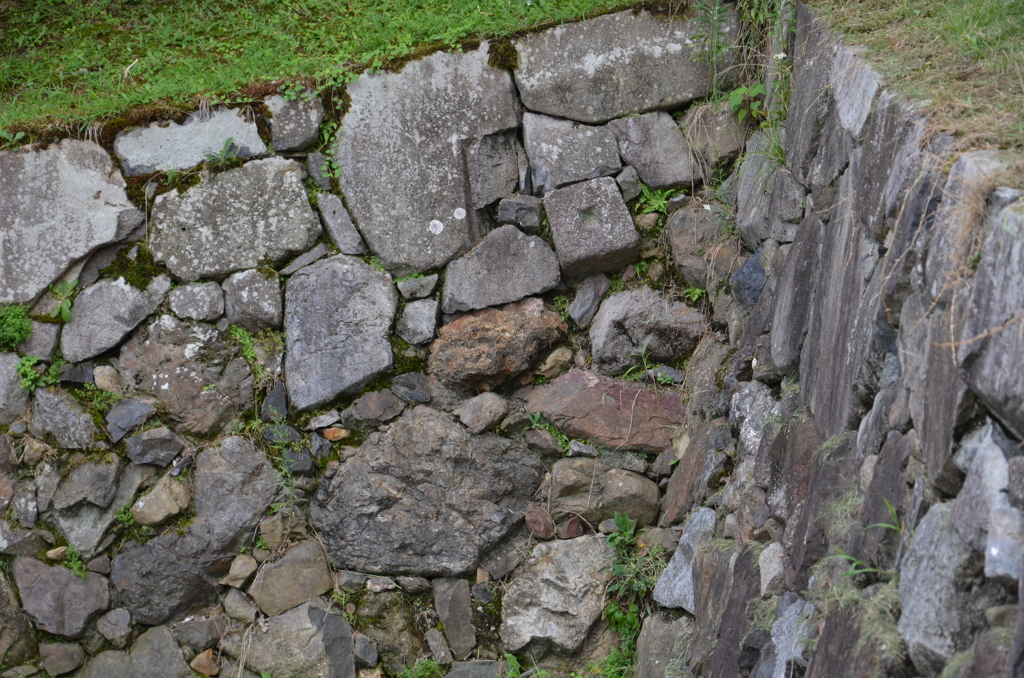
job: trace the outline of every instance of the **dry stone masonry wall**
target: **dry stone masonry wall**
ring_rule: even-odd
[[[955,139],[928,131],[927,110],[888,91],[882,78],[797,3],[788,30],[770,46],[790,60],[769,70],[768,123],[748,128],[711,94],[738,83],[738,49],[705,59],[697,15],[627,11],[525,35],[508,44],[431,54],[398,70],[363,74],[345,89],[343,114],[310,92],[294,100],[274,95],[243,109],[218,108],[119,132],[109,148],[74,138],[0,153],[0,304],[27,306],[33,331],[0,354],[0,675],[175,678],[187,676],[381,678],[432,658],[449,677],[519,675],[507,652],[540,675],[596,675],[610,656],[634,655],[636,677],[1024,676],[1024,623],[1017,620],[1024,559],[1024,237],[1021,159],[996,151],[955,152]],[[622,515],[637,521],[632,551],[652,569],[637,628],[624,632],[609,584],[621,573]],[[730,10],[718,28],[724,44],[738,45],[741,28]]]

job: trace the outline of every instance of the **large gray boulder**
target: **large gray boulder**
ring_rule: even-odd
[[[641,369],[661,363],[674,363],[695,348],[704,328],[705,318],[700,312],[681,303],[664,298],[659,292],[644,287],[611,295],[602,304],[590,327],[589,334],[591,340],[594,370],[600,374],[619,375],[633,367]]]
[[[59,566],[48,566],[35,559],[22,557],[14,560],[13,573],[25,611],[33,618],[40,629],[61,636],[74,639],[82,636],[89,622],[108,608],[109,599],[107,579],[92,572],[84,578],[80,578],[70,569]]]
[[[105,151],[96,143],[65,139],[45,150],[37,151],[30,147],[0,153],[0,232],[4,234],[3,248],[0,252],[0,303],[32,301],[74,262],[97,249],[126,237],[137,221],[138,212],[127,198],[124,180]]]
[[[200,183],[181,194],[173,191],[158,196],[154,203],[150,228],[150,247],[155,260],[164,263],[177,278],[189,282],[205,278],[223,278],[235,271],[254,268],[267,260],[279,262],[309,250],[321,234],[319,221],[310,207],[303,182],[305,172],[299,162],[276,157],[247,163],[241,167],[217,174],[204,174]]]
[[[69,362],[74,363],[96,356],[117,345],[148,316],[158,309],[172,282],[165,274],[152,279],[146,290],[137,289],[122,278],[102,280],[87,288],[77,296],[74,303],[71,321],[65,325],[61,335],[61,348],[64,358]]]
[[[28,407],[29,399],[28,393],[20,387],[20,377],[15,369],[21,357],[14,353],[0,353],[0,425],[9,425],[22,416]]]
[[[393,358],[388,336],[397,305],[397,294],[388,274],[376,271],[360,259],[344,255],[337,255],[301,269],[289,279],[286,288],[285,330],[287,351],[286,366],[288,393],[293,407],[299,411],[315,407],[341,394],[353,394],[392,366]]]
[[[528,296],[537,295],[554,288],[560,281],[558,258],[545,241],[538,236],[528,236],[512,225],[504,225],[493,231],[478,245],[464,256],[451,262],[446,270],[442,309],[444,313],[473,310],[514,302]]]
[[[692,614],[696,614],[694,571],[694,554],[701,542],[713,536],[715,517],[715,510],[708,508],[700,508],[693,512],[684,525],[683,532],[676,550],[667,566],[659,578],[653,593],[654,600],[664,607],[685,609]]]
[[[541,543],[534,547],[529,559],[521,566],[508,584],[503,597],[500,637],[508,651],[515,652],[526,650],[541,656],[553,648],[565,653],[573,653],[581,648],[593,623],[599,619],[604,607],[604,590],[615,553],[602,537],[589,536],[575,539]]]
[[[120,159],[126,175],[130,177],[153,172],[185,169],[203,162],[209,153],[222,153],[229,137],[232,151],[238,158],[252,158],[267,154],[267,149],[259,135],[255,121],[246,119],[242,109],[230,110],[222,107],[212,111],[193,113],[181,124],[170,121],[158,121],[146,126],[119,133],[114,143],[114,151]]]
[[[530,162],[534,188],[540,193],[578,181],[616,174],[622,166],[615,136],[608,127],[596,127],[584,125],[568,120],[558,119],[526,112],[523,116],[523,133],[525,149]]]
[[[222,648],[227,654],[240,660],[250,669],[265,675],[282,676],[294,675],[305,676],[323,676],[333,678],[355,678],[356,672],[352,646],[352,630],[345,618],[335,607],[318,599],[307,603],[266,621],[262,631],[251,634],[235,634],[223,641]]]
[[[634,168],[642,182],[655,190],[690,184],[701,178],[701,169],[682,131],[669,114],[663,111],[611,121],[608,125],[617,139],[619,152],[627,163]]]
[[[53,435],[59,445],[71,449],[86,449],[92,446],[96,431],[92,419],[72,397],[58,390],[36,389],[32,411],[32,419],[29,429],[34,436],[41,437],[47,434]]]
[[[639,112],[677,107],[707,95],[712,81],[708,62],[700,58],[702,46],[696,36],[706,30],[697,19],[664,21],[646,12],[625,11],[577,23],[567,24],[517,40],[518,60],[515,77],[524,106],[533,111],[593,124]],[[727,11],[725,20],[720,27],[722,44],[735,45],[739,35],[737,22],[733,11]],[[727,71],[735,58],[728,52],[720,62],[720,70]]]
[[[614,271],[637,260],[639,256],[639,239],[632,219],[614,178],[606,177],[579,183],[549,192],[544,199],[545,210],[549,219],[556,249],[564,276],[568,278],[580,277],[594,273]]]
[[[518,126],[518,108],[509,73],[487,67],[488,49],[486,43],[477,50],[462,54],[440,52],[406,65],[400,73],[365,73],[346,90],[352,104],[342,123],[345,131],[336,142],[334,156],[341,166],[340,183],[353,216],[369,247],[388,269],[401,273],[439,268],[474,245],[483,233],[474,206],[477,201],[469,174],[475,172],[476,160],[499,166],[516,165],[514,144],[489,144],[490,153],[477,152],[483,138]],[[493,157],[503,150],[505,157]]]
[[[457,576],[469,571],[478,564],[481,553],[501,540],[521,519],[528,499],[539,484],[543,469],[538,459],[519,446],[491,435],[473,436],[448,416],[426,406],[418,406],[391,424],[387,431],[370,435],[358,454],[342,462],[331,462],[310,509],[310,518],[336,567],[375,573],[407,572],[427,576]]]

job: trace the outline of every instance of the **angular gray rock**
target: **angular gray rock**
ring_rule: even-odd
[[[541,209],[542,203],[540,199],[530,195],[517,194],[505,198],[499,203],[497,216],[499,225],[510,224],[517,226],[521,230],[530,234],[535,234],[540,230],[541,222]]]
[[[544,199],[544,206],[550,222],[555,245],[564,277],[572,278],[600,272],[614,271],[639,259],[639,239],[631,217],[614,178],[606,177],[583,182],[549,192]]]
[[[407,299],[420,299],[429,296],[434,290],[439,279],[438,274],[430,274],[432,275],[398,280],[396,284],[403,297]]]
[[[768,215],[771,193],[768,187],[773,186],[778,167],[770,156],[769,148],[772,143],[767,132],[760,131],[753,134],[747,142],[743,162],[736,171],[737,210],[736,214],[737,226],[746,245],[751,251],[756,250],[769,235]]]
[[[164,475],[148,493],[141,497],[132,505],[131,514],[137,523],[152,527],[158,526],[187,509],[191,501],[191,492],[187,479],[169,474]]]
[[[320,98],[310,91],[304,91],[296,98],[289,101],[277,94],[264,98],[264,102],[271,115],[269,121],[274,152],[303,150],[317,140],[320,125],[323,120],[324,112]]]
[[[673,363],[686,355],[695,348],[704,328],[705,318],[700,312],[681,303],[666,299],[658,292],[645,287],[611,295],[602,304],[590,327],[589,334],[591,340],[594,370],[600,374],[619,375],[633,367],[653,366],[658,363]]]
[[[351,218],[342,201],[338,196],[328,193],[322,193],[317,196],[318,207],[323,225],[332,242],[338,247],[342,254],[355,255],[361,255],[365,253],[366,247],[360,234],[353,223]]]
[[[210,321],[218,319],[224,312],[224,297],[220,285],[214,281],[205,283],[185,285],[171,290],[168,298],[172,312],[180,318],[204,321]]]
[[[590,536],[542,543],[535,546],[529,558],[516,572],[507,586],[503,600],[500,636],[508,651],[517,652],[527,649],[541,655],[550,648],[572,654],[582,646],[593,623],[600,618],[604,604],[603,595],[614,553],[603,538]]]
[[[85,578],[81,578],[69,569],[59,566],[50,567],[32,558],[21,557],[14,560],[13,573],[25,611],[33,618],[38,628],[53,634],[72,639],[81,638],[90,620],[107,609],[109,600],[107,579],[95,573],[88,573]]]
[[[308,175],[321,190],[329,193],[332,189],[332,177],[327,173],[330,168],[328,159],[324,154],[317,152],[313,152],[308,154],[306,161],[306,168]]]
[[[434,299],[419,299],[406,304],[396,325],[395,332],[401,339],[414,346],[424,344],[432,340],[435,336],[438,320],[439,302]]]
[[[451,262],[446,270],[442,307],[444,313],[474,310],[514,302],[528,296],[538,295],[555,287],[560,281],[558,258],[541,237],[525,235],[514,226],[506,225],[494,230],[466,255]]]
[[[321,536],[334,566],[374,573],[403,572],[424,575],[454,576],[467,572],[477,564],[481,553],[504,537],[520,520],[529,497],[539,484],[542,468],[539,460],[522,448],[494,435],[472,436],[448,416],[426,406],[417,406],[393,423],[386,432],[372,433],[360,449],[360,454],[341,462],[331,462],[310,509],[311,523]]]
[[[708,63],[700,58],[700,43],[695,37],[705,30],[697,20],[664,22],[643,10],[638,12],[626,11],[565,25],[530,35],[517,41],[519,63],[515,76],[523,104],[530,110],[593,124],[634,113],[680,106],[707,94],[711,80]],[[723,44],[733,45],[739,35],[734,13],[728,11],[721,27]],[[726,71],[732,64],[734,56],[728,51],[719,65]]]
[[[466,162],[473,208],[481,209],[512,194],[518,186],[520,170],[516,134],[514,130],[484,136],[465,150]]]
[[[283,312],[281,291],[277,273],[271,269],[261,268],[238,272],[227,278],[222,285],[224,294],[225,312],[228,321],[252,333],[265,329],[275,329],[281,326]]]
[[[75,299],[71,321],[65,325],[61,334],[61,349],[66,360],[75,363],[95,356],[117,345],[148,316],[158,309],[170,287],[171,281],[167,276],[161,275],[152,280],[146,290],[142,291],[130,285],[122,277],[115,280],[102,280],[82,291]]]
[[[435,609],[442,622],[452,654],[456,660],[466,659],[471,653],[476,644],[476,634],[472,618],[473,614],[472,601],[468,583],[465,579],[437,578],[432,581]]]
[[[693,634],[693,620],[685,616],[671,621],[663,612],[646,616],[637,641],[635,678],[667,678],[676,674],[677,670],[687,665],[689,642]]]
[[[222,278],[236,271],[254,268],[266,260],[279,262],[308,250],[315,244],[321,232],[320,224],[309,205],[303,181],[304,170],[298,162],[276,157],[250,162],[238,168],[212,175],[204,174],[198,184],[182,194],[173,191],[159,195],[154,203],[150,225],[150,249],[155,260],[164,263],[177,278],[189,282],[204,278]]]
[[[687,518],[677,548],[668,565],[659,578],[653,593],[655,601],[665,607],[685,609],[692,614],[696,614],[694,579],[694,555],[697,548],[702,541],[713,536],[715,517],[715,510],[707,508],[699,508]]]
[[[579,181],[617,174],[621,167],[616,137],[608,127],[596,127],[584,125],[569,120],[559,119],[527,112],[523,116],[523,135],[525,148],[531,165],[533,185],[539,196],[549,190]]]
[[[21,417],[28,408],[29,396],[27,392],[19,386],[20,378],[16,370],[20,357],[15,353],[0,353],[0,425],[9,425]]]
[[[111,441],[115,443],[121,440],[126,434],[145,422],[156,411],[153,406],[136,398],[129,398],[119,402],[113,406],[106,416],[107,428]]]
[[[830,77],[830,90],[839,120],[845,130],[855,139],[859,139],[872,108],[875,98],[882,86],[882,77],[862,58],[857,56],[854,51],[847,47],[840,47],[832,58]]]
[[[158,626],[145,632],[133,643],[128,653],[112,651],[105,651],[95,656],[76,674],[76,678],[111,678],[115,676],[145,676],[149,678],[194,678],[195,675],[189,667],[171,631],[166,626]]]
[[[579,329],[587,329],[597,313],[603,296],[610,288],[611,282],[606,275],[600,273],[587,277],[568,309],[568,313]]]
[[[488,49],[486,42],[477,50],[462,54],[439,52],[407,64],[400,73],[365,73],[346,89],[352,104],[342,123],[345,130],[334,147],[334,157],[341,165],[340,183],[353,216],[371,250],[388,269],[401,273],[439,268],[477,243],[483,230],[474,207],[479,201],[466,170],[476,164],[477,150],[483,138],[518,126],[518,107],[509,73],[487,67]]]
[[[364,394],[341,413],[340,420],[344,426],[355,427],[369,425],[375,427],[398,416],[406,404],[389,389],[384,389],[379,391],[371,391]]]
[[[146,127],[141,127],[119,133],[114,143],[114,151],[120,159],[126,175],[130,177],[148,173],[189,168],[203,162],[207,154],[223,152],[226,142],[230,137],[233,153],[240,158],[252,158],[267,154],[267,149],[260,137],[254,120],[246,120],[242,109],[232,110],[222,107],[212,111],[192,113],[181,125],[170,120],[154,122]]]
[[[29,429],[33,435],[40,437],[48,433],[54,436],[60,446],[71,449],[87,449],[92,446],[96,431],[92,419],[72,397],[62,392],[48,389],[37,389],[33,400],[32,419]]]
[[[80,666],[85,661],[85,653],[77,643],[43,643],[39,645],[40,655],[40,666],[51,676],[59,676],[69,673]]]
[[[49,363],[53,358],[54,352],[59,344],[59,337],[62,325],[57,323],[45,323],[31,320],[31,335],[17,346],[18,352],[26,356],[34,356]]]
[[[332,589],[334,584],[325,554],[318,541],[310,540],[290,548],[282,557],[260,569],[248,592],[251,597],[267,616],[274,617],[315,597]]]
[[[0,232],[5,234],[3,251],[0,255],[0,303],[22,303],[31,301],[48,288],[72,263],[97,249],[126,237],[137,211],[126,195],[125,182],[102,147],[95,143],[65,139],[42,151],[26,146],[19,150],[0,153],[0,204],[4,205],[0,221]]]
[[[661,189],[691,184],[701,178],[701,169],[683,133],[670,115],[664,112],[657,112],[610,121],[607,126],[615,135],[622,158],[634,168],[642,182],[653,189]]]
[[[801,669],[806,668],[809,657],[805,657],[808,641],[815,635],[815,626],[813,618],[815,608],[813,604],[802,599],[794,593],[786,591],[779,602],[775,621],[771,629],[771,636],[775,651],[775,663],[772,678],[786,678],[795,674]]]
[[[625,201],[630,201],[640,196],[642,192],[639,177],[636,171],[633,167],[627,165],[625,169],[616,176],[616,180]]]
[[[397,294],[388,274],[375,271],[363,261],[344,255],[337,255],[304,268],[290,278],[286,286],[285,330],[287,351],[286,368],[288,391],[293,408],[300,411],[315,407],[339,395],[355,393],[392,366],[393,359],[388,336],[397,305]],[[324,289],[332,290],[332,294],[324,295]]]
[[[105,613],[97,620],[96,627],[97,631],[115,647],[119,649],[125,645],[131,633],[131,616],[127,609],[115,608]]]
[[[306,266],[312,264],[328,255],[329,251],[326,245],[320,243],[310,250],[300,255],[279,272],[281,276],[289,276]]]
[[[504,418],[508,411],[508,402],[502,397],[492,392],[484,392],[468,400],[452,412],[472,433],[479,434],[495,426]]]
[[[659,509],[659,492],[656,483],[638,473],[611,467],[614,458],[609,455],[608,461],[582,457],[559,459],[551,469],[551,511],[562,521],[563,517],[576,515],[594,525],[613,518],[616,513],[622,513],[637,521],[637,527],[645,527],[656,520]],[[579,447],[569,453],[579,453]]]
[[[163,406],[162,420],[177,429],[201,435],[218,432],[236,415],[252,405],[252,374],[237,345],[228,343],[214,327],[202,324],[189,324],[165,314],[147,326],[140,328],[122,348],[120,355],[121,374],[134,388],[153,395]]]
[[[65,509],[82,502],[88,502],[96,506],[105,507],[109,505],[115,493],[121,469],[119,457],[109,453],[99,459],[86,462],[74,467],[63,480],[53,497],[52,504],[53,508],[59,510]]]
[[[683,132],[689,146],[708,169],[714,168],[721,162],[738,157],[744,146],[746,138],[746,129],[724,105],[705,104],[691,108],[679,122],[679,127]]]
[[[127,452],[129,458],[136,464],[153,464],[161,466],[166,466],[180,453],[184,446],[168,428],[162,426],[141,432],[141,433],[126,440]]]
[[[227,654],[240,659],[244,657],[245,663],[251,670],[277,676],[297,675],[308,676],[328,676],[332,678],[356,678],[355,663],[352,651],[352,631],[344,616],[320,600],[313,600],[265,622],[266,631],[250,635],[238,633],[224,640],[222,647]]]
[[[748,383],[732,396],[729,412],[730,427],[738,440],[741,452],[746,455],[757,454],[764,429],[769,419],[778,414],[780,405],[769,387],[755,380]]]

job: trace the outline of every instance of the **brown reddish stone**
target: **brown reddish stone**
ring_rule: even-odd
[[[521,390],[515,395],[526,400],[528,412],[540,412],[561,432],[571,437],[589,441],[600,446],[627,451],[631,450],[654,454],[659,453],[671,445],[671,435],[685,422],[685,407],[680,391],[603,377],[588,371],[579,371],[566,374],[549,383]]]
[[[331,427],[322,431],[322,435],[328,440],[332,442],[336,442],[348,437],[349,433],[346,429],[335,428]]]
[[[528,502],[525,514],[525,520],[526,524],[536,537],[543,540],[549,540],[555,537],[555,525],[551,517],[544,508],[533,502]]]
[[[208,649],[195,657],[189,664],[190,668],[198,673],[208,676],[217,676],[220,672],[220,668],[213,658],[213,649]]]
[[[487,308],[464,316],[440,328],[428,361],[429,372],[443,382],[483,390],[488,390],[526,371],[543,350],[562,339],[567,334],[567,327],[555,312],[547,310],[539,298],[530,298],[497,308]]]
[[[572,539],[583,535],[584,531],[579,516],[573,516],[559,527],[559,539]]]

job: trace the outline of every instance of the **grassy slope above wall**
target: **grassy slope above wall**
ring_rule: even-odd
[[[638,4],[629,0],[240,0],[0,0],[0,137],[23,130],[22,144],[38,134],[58,130],[75,135],[91,121],[109,121],[135,108],[134,121],[175,108],[194,109],[200,101],[249,100],[278,89],[284,80],[339,85],[366,66],[377,67],[424,49],[457,45],[463,39],[506,36],[547,24],[573,20]],[[870,50],[868,55],[893,83],[915,97],[933,102],[936,127],[961,137],[961,148],[1024,146],[1024,74],[1024,0],[810,0],[836,29]],[[771,20],[782,0],[737,0],[744,15]],[[687,8],[684,0],[656,3],[659,9],[674,13]],[[725,0],[692,1],[698,12]],[[0,138],[0,147],[14,140]]]

